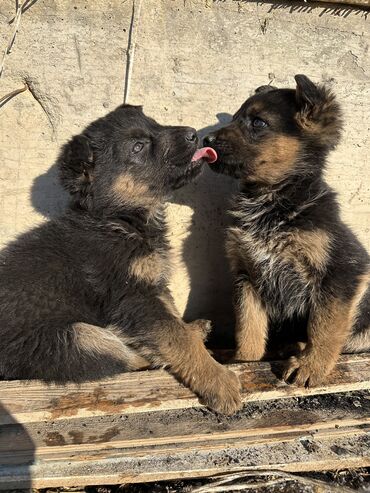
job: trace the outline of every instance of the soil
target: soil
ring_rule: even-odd
[[[341,487],[345,487],[361,493],[370,492],[370,468],[362,468],[356,469],[316,473],[294,474],[295,478],[289,479],[280,478],[277,476],[251,476],[242,480],[246,488],[237,490],[227,489],[228,493],[233,491],[241,493],[245,492],[268,493],[320,493],[341,491]],[[212,484],[212,478],[203,478],[205,479],[157,482],[151,483],[128,485],[111,485],[82,487],[33,490],[33,493],[190,493],[195,489],[201,486]],[[13,490],[12,493],[26,493],[26,490]],[[322,486],[313,481],[311,485],[309,480],[317,480],[321,482]],[[235,483],[240,484],[240,481],[236,480]]]

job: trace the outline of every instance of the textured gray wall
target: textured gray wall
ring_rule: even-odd
[[[352,225],[366,245],[370,246],[369,120],[370,98],[370,20],[363,11],[348,9],[338,12],[318,4],[217,0],[179,0],[173,1],[136,0],[132,39],[134,48],[128,103],[143,104],[146,112],[163,123],[186,124],[204,129],[225,121],[257,86],[272,81],[275,86],[292,86],[294,73],[305,73],[314,80],[329,82],[342,102],[346,118],[345,135],[342,143],[330,160],[329,181],[338,190],[345,220]],[[18,233],[59,212],[66,201],[58,185],[53,164],[60,145],[89,122],[122,102],[124,92],[129,31],[133,13],[131,1],[38,0],[22,17],[21,27],[11,54],[7,57],[5,71],[0,83],[0,96],[19,87],[27,80],[30,90],[19,95],[0,109],[0,243],[4,244]],[[214,319],[222,328],[230,325],[230,283],[223,248],[223,230],[227,200],[236,185],[229,180],[212,174],[207,170],[198,183],[178,192],[169,206],[169,217],[176,264],[172,285],[179,308],[190,318],[201,316]],[[14,14],[14,0],[2,0],[0,7],[0,43],[4,48],[12,28],[8,23]]]

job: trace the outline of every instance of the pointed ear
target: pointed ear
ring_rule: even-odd
[[[295,75],[296,87],[296,99],[299,107],[307,106],[312,107],[315,105],[320,103],[321,94],[319,89],[307,76],[300,74]]]
[[[316,138],[319,143],[330,149],[334,148],[338,143],[340,139],[342,126],[342,116],[340,107],[336,100],[335,95],[326,87],[322,85],[316,85],[310,79],[304,75],[299,74],[295,76],[296,84],[297,120],[298,124],[310,135]]]
[[[272,91],[278,89],[274,86],[268,85],[264,85],[259,87],[255,90],[256,95],[258,93],[264,93]]]
[[[89,138],[84,135],[79,135],[74,137],[63,147],[57,163],[59,167],[60,179],[65,189],[69,191],[72,195],[79,194],[80,197],[86,196],[89,192],[89,190],[92,180],[92,173],[94,166],[94,157],[93,152]]]

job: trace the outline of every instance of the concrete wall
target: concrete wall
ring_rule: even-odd
[[[349,9],[335,10],[316,4],[220,0],[137,0],[134,12],[131,0],[74,0],[38,0],[23,14],[21,27],[11,54],[7,57],[4,75],[0,82],[0,96],[21,86],[26,79],[30,90],[19,95],[0,109],[0,244],[5,243],[19,233],[47,218],[57,215],[65,204],[65,197],[58,185],[53,164],[60,145],[89,122],[122,102],[126,81],[126,58],[131,23],[134,51],[128,103],[143,104],[146,112],[163,123],[192,125],[203,131],[227,119],[256,87],[272,80],[275,86],[292,86],[294,73],[305,73],[316,81],[327,81],[332,85],[343,105],[346,119],[345,138],[332,157],[327,179],[339,192],[344,216],[369,248],[370,244],[369,121],[370,99],[370,20],[363,11]],[[229,277],[223,251],[223,228],[227,219],[224,211],[235,184],[206,170],[198,183],[178,192],[169,206],[171,240],[178,258],[172,284],[177,304],[187,318],[204,317],[214,319],[219,328],[232,326]],[[14,0],[2,0],[0,7],[0,43],[4,48],[12,28],[9,22],[14,14]]]

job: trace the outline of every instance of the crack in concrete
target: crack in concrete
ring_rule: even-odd
[[[364,68],[360,65],[358,56],[354,54],[351,50],[349,50],[349,54],[352,56],[353,62],[357,68],[361,71],[362,71],[366,78],[368,78]]]
[[[76,35],[74,35],[74,40],[75,48],[77,56],[77,60],[80,72],[81,74],[82,72],[81,53],[80,50],[79,43]]]
[[[338,61],[338,65],[350,73],[359,80],[368,80],[369,78],[363,66],[360,64],[358,56],[354,54],[352,50],[348,50]]]
[[[34,80],[28,75],[24,75],[23,79],[29,91],[42,110],[46,116],[50,126],[52,130],[52,140],[55,140],[56,136],[57,125],[60,119],[59,114],[55,107],[57,105],[53,102],[51,97],[46,95],[40,90],[38,82]]]

